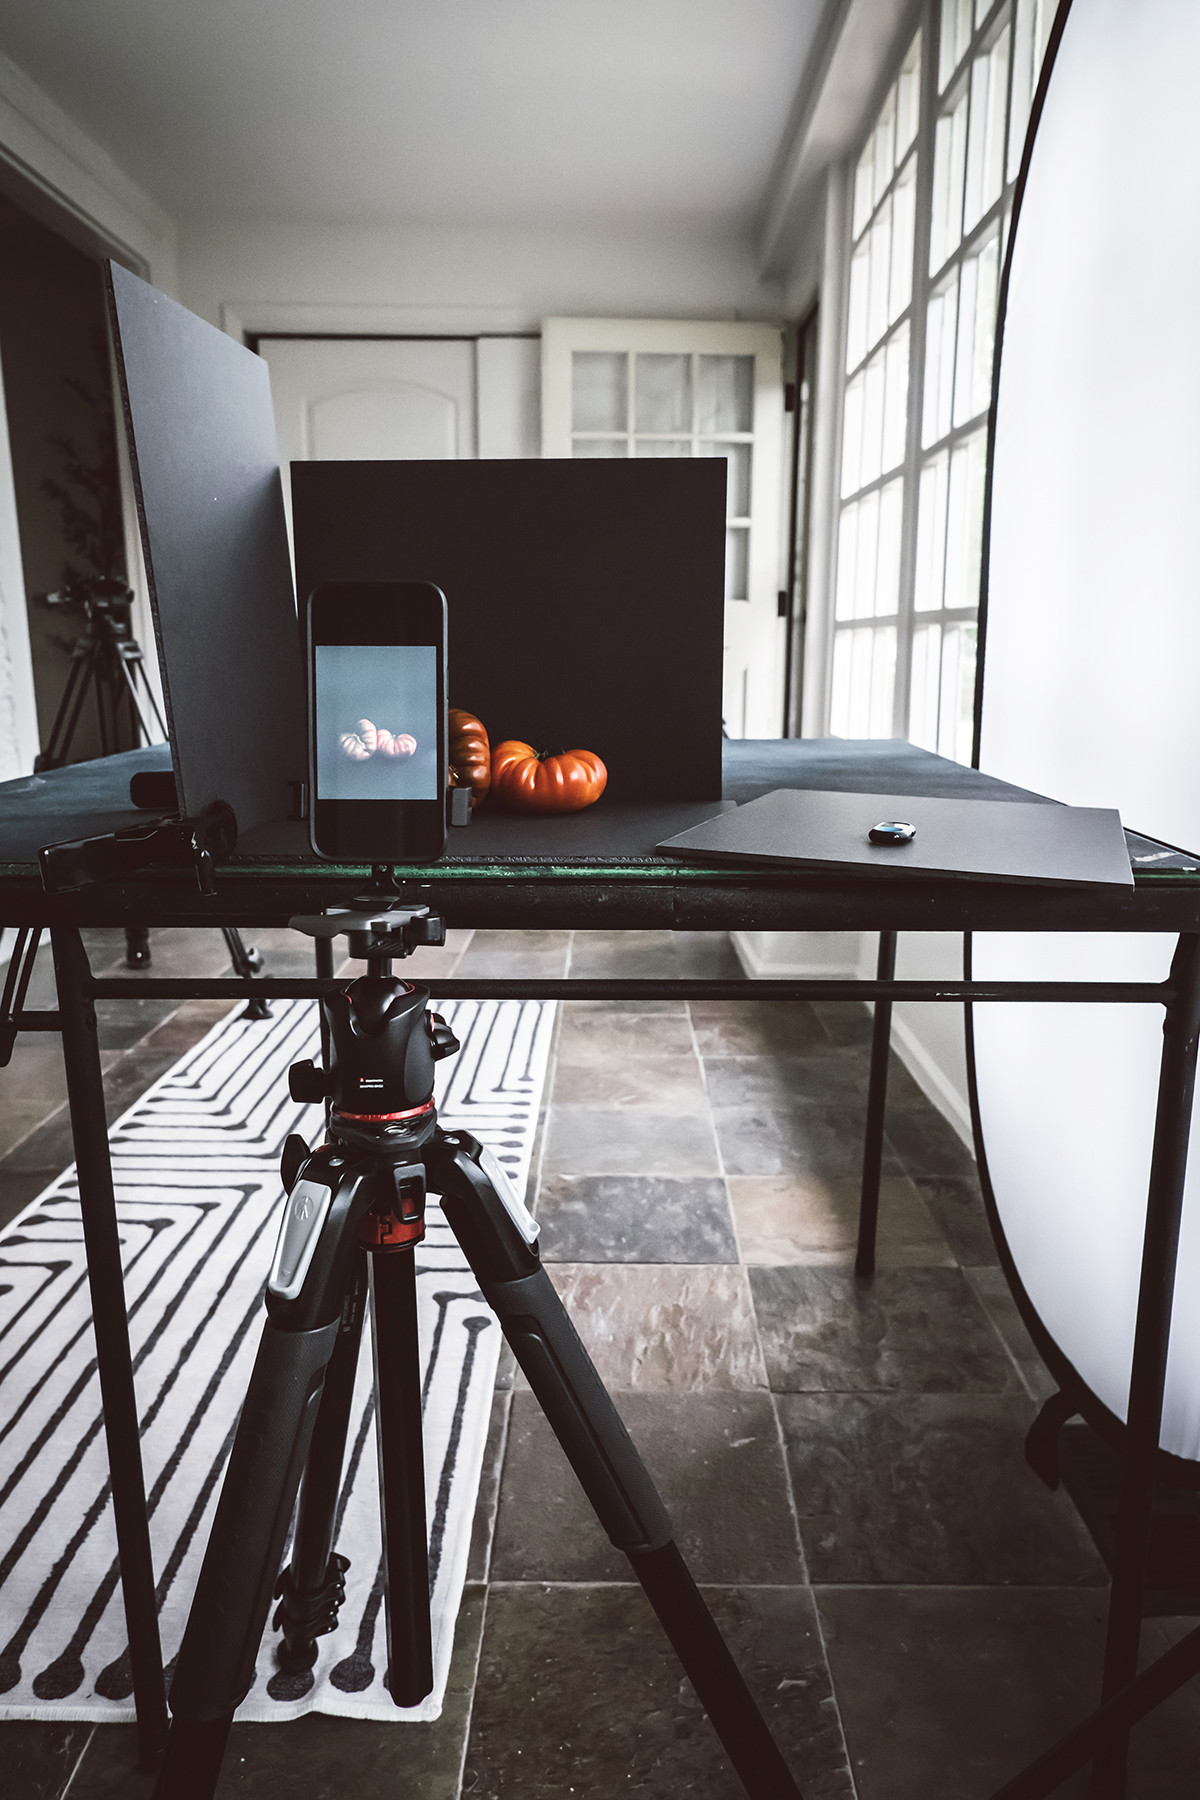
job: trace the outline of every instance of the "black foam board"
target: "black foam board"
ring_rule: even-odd
[[[481,716],[493,742],[516,737],[540,750],[586,748],[605,760],[612,798],[624,801],[717,800],[721,793],[721,694],[724,602],[725,464],[721,459],[314,462],[291,465],[297,589],[302,599],[324,581],[429,580],[441,587],[448,601],[450,703]]]
[[[969,879],[1133,887],[1133,875],[1118,812],[1111,809],[1069,807],[1017,801],[780,788],[659,843],[658,851],[687,860],[714,863],[793,865],[800,868],[870,871],[884,877],[900,875],[949,875]],[[870,828],[885,821],[904,821],[916,827],[912,841],[892,847],[869,841]]]
[[[108,264],[108,291],[179,804],[192,817],[218,799],[232,806],[241,831],[288,814],[290,781],[306,777],[305,692],[267,367],[262,359],[116,264]]]

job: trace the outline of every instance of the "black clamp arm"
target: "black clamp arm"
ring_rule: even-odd
[[[38,853],[44,891],[55,894],[74,891],[106,881],[119,880],[153,869],[191,869],[202,894],[209,898],[215,893],[214,866],[231,855],[237,840],[237,821],[231,808],[219,800],[197,818],[172,818],[103,835],[43,846]]]

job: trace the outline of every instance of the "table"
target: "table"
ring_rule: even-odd
[[[869,931],[881,937],[876,979],[444,981],[431,984],[436,997],[861,999],[876,1001],[857,1270],[866,1277],[873,1267],[891,1005],[897,1001],[1048,1001],[1158,1003],[1165,1008],[1164,1039],[1128,1416],[1126,1465],[1109,1622],[1109,1645],[1131,1684],[1060,1746],[1001,1791],[1007,1800],[1035,1800],[1086,1759],[1100,1737],[1126,1725],[1200,1668],[1200,1631],[1134,1681],[1200,1017],[1200,872],[1179,854],[1138,872],[1132,889],[1080,889],[972,880],[682,865],[654,853],[655,842],[713,815],[714,803],[635,805],[604,801],[580,815],[540,819],[483,814],[465,831],[453,831],[439,864],[395,871],[404,900],[431,905],[449,926],[488,928]],[[79,933],[82,926],[284,927],[292,917],[342,904],[363,887],[366,870],[316,862],[301,826],[281,822],[248,835],[218,872],[215,895],[203,897],[191,872],[160,868],[70,893],[47,895],[40,882],[36,852],[45,843],[126,828],[146,819],[127,800],[131,773],[170,766],[163,746],[0,785],[0,922],[29,934],[51,928],[59,996],[57,1012],[26,1012],[16,954],[3,1000],[15,1028],[62,1031],[143,1759],[152,1760],[165,1728],[165,1702],[94,1008],[97,997],[315,997],[332,983],[329,947],[314,980],[93,978]],[[1179,939],[1170,975],[1162,983],[896,981],[896,934],[900,931],[1170,932]],[[829,739],[725,745],[723,803],[736,804],[781,786],[960,798],[1044,800],[898,741],[851,742]]]

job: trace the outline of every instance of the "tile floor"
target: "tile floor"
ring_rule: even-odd
[[[1022,1461],[1022,1436],[1049,1382],[1009,1300],[983,1218],[972,1158],[897,1063],[892,1072],[878,1275],[860,1284],[851,1269],[870,1022],[860,1006],[577,1002],[562,1006],[536,1164],[543,1254],[673,1513],[680,1541],[810,1800],[980,1800],[1089,1708],[1096,1689],[1106,1592],[1104,1573],[1067,1499],[1044,1490]],[[312,1717],[292,1725],[236,1727],[218,1794],[268,1800],[559,1800],[563,1797],[728,1800],[741,1793],[638,1588],[592,1518],[530,1394],[505,1358],[496,1392],[492,1435],[447,1707],[436,1725],[397,1727]],[[719,935],[475,932],[408,966],[461,974],[736,974],[733,948]],[[0,1726],[8,1800],[141,1800],[151,1784],[132,1771],[132,1730],[21,1722]],[[57,1042],[28,1038],[0,1080],[0,1220],[12,1217],[71,1157]],[[144,1001],[102,1007],[101,1037],[112,1108],[123,1107],[204,1030],[223,1006]],[[1184,1800],[1200,1788],[1200,1693],[1187,1689],[1137,1732],[1130,1800]],[[226,961],[218,934],[155,933],[155,971],[220,972]],[[308,972],[310,946],[284,932],[258,935],[273,973]],[[95,967],[117,965],[123,948],[118,934],[91,934]],[[1186,1627],[1155,1620],[1143,1634],[1151,1655]],[[39,969],[35,998],[50,999],[49,970]]]

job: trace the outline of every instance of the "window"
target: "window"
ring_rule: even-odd
[[[773,737],[782,731],[786,622],[779,617],[780,528],[779,523],[783,409],[781,332],[774,327],[741,323],[564,319],[545,320],[543,331],[543,455],[582,458],[705,456],[727,460],[726,583],[724,706],[726,733],[732,737]]]
[[[835,574],[830,731],[844,737],[901,736],[960,761],[970,759],[987,426],[999,274],[1030,105],[1053,13],[1052,0],[930,0],[855,164],[852,180],[840,495]]]

